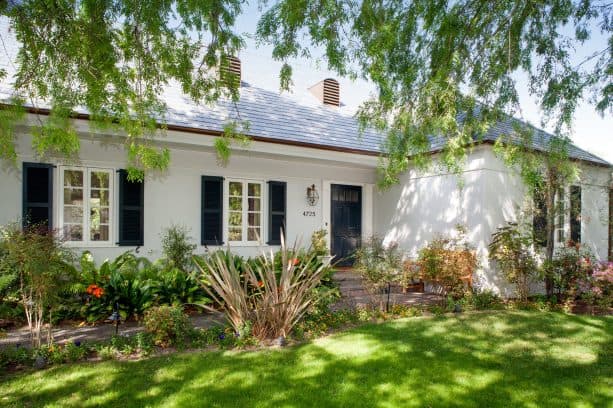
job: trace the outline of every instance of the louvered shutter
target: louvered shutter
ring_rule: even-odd
[[[53,225],[52,215],[53,211],[53,165],[38,163],[27,163],[23,162],[23,169],[22,211],[22,219],[24,227],[28,225],[35,225],[51,229]]]
[[[223,245],[223,182],[223,177],[202,176],[201,183],[201,245]]]
[[[570,186],[570,238],[573,242],[577,243],[581,243],[581,224],[582,202],[582,191],[580,186]]]
[[[119,215],[119,234],[118,245],[125,246],[140,246],[144,244],[144,180],[140,182],[133,182],[128,180],[128,174],[126,170],[119,170],[119,207],[118,211]]]
[[[286,193],[287,188],[285,182],[275,181],[269,181],[268,184],[269,199],[268,208],[269,215],[268,234],[269,236],[268,245],[279,245],[281,242],[281,233],[285,234],[286,228],[286,202],[287,204]]]

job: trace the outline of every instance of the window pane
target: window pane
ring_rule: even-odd
[[[229,200],[229,209],[234,211],[238,211],[242,210],[242,198],[238,197],[230,197]]]
[[[260,232],[260,228],[256,227],[249,227],[248,230],[248,241],[257,241],[259,240],[261,235]]]
[[[260,197],[261,195],[261,185],[258,183],[248,183],[248,196],[255,197]]]
[[[92,190],[90,196],[90,205],[95,206],[108,206],[109,204],[109,191],[107,190]]]
[[[109,222],[109,209],[107,208],[100,208],[100,223],[104,224],[108,224]]]
[[[240,212],[230,212],[229,215],[229,225],[232,226],[238,226],[238,227],[242,226],[242,213]]]
[[[64,186],[83,187],[83,172],[79,170],[65,170],[64,173]]]
[[[230,182],[229,185],[229,195],[232,196],[242,196],[242,190],[243,186],[241,182]]]
[[[80,189],[72,188],[65,188],[64,191],[64,204],[75,205],[82,205],[83,199],[83,190],[79,188]]]
[[[92,171],[91,174],[91,187],[94,188],[103,188],[108,189],[109,187],[109,173],[104,171]]]
[[[241,241],[242,239],[242,228],[230,228],[229,231],[229,241]]]
[[[251,211],[260,211],[260,203],[261,199],[259,198],[248,198],[248,210]]]
[[[65,236],[67,240],[72,241],[81,241],[83,240],[82,225],[79,225],[69,224],[64,226]]]
[[[99,225],[94,228],[93,225],[90,230],[90,240],[95,241],[108,241],[109,239],[109,226],[107,225]]]
[[[248,223],[249,227],[258,227],[261,225],[260,220],[260,213],[249,213],[248,216]]]
[[[74,223],[79,224],[83,222],[83,208],[81,207],[64,207],[63,213],[64,219],[64,223]]]

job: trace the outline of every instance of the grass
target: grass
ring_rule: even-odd
[[[363,326],[306,344],[285,349],[248,352],[227,352],[181,353],[138,361],[85,363],[17,374],[0,378],[0,406],[86,407],[91,406],[145,406],[178,407],[186,406],[231,407],[373,406],[384,407],[436,406],[571,406],[600,407],[611,406],[613,399],[613,318],[578,316],[550,313],[513,311],[466,314],[459,317],[431,317],[413,318]]]

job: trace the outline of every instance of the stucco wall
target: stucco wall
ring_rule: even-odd
[[[409,257],[415,257],[418,250],[432,240],[436,233],[455,234],[455,225],[462,224],[468,227],[468,240],[476,249],[481,264],[474,280],[476,286],[493,290],[505,296],[513,296],[513,288],[489,261],[487,247],[495,230],[509,221],[518,221],[522,208],[526,208],[526,191],[519,177],[508,169],[504,163],[494,155],[491,146],[485,145],[475,149],[466,162],[463,172],[458,175],[449,174],[444,171],[431,171],[424,173],[413,170],[402,176],[400,183],[384,193],[375,196],[375,231],[389,242],[396,241]],[[606,260],[608,244],[608,190],[611,174],[610,169],[580,163],[582,194],[582,244],[589,246],[599,259]],[[537,283],[534,288],[537,292],[541,287]]]
[[[363,229],[364,237],[372,233],[372,187],[375,180],[375,159],[368,161],[359,156],[360,164],[353,155],[334,152],[320,152],[314,149],[286,147],[287,156],[281,156],[275,152],[280,146],[254,142],[246,149],[235,148],[227,166],[220,166],[211,147],[212,137],[192,134],[190,143],[202,141],[202,145],[182,144],[187,135],[170,134],[167,140],[171,149],[171,166],[164,174],[149,174],[145,181],[144,197],[145,213],[144,244],[139,253],[152,258],[160,257],[160,231],[172,224],[181,224],[189,227],[195,243],[200,243],[200,176],[207,175],[262,181],[275,180],[287,182],[287,236],[290,246],[297,240],[304,245],[310,244],[310,236],[314,230],[329,227],[329,216],[322,211],[329,198],[329,182],[355,184],[363,187]],[[0,171],[0,189],[2,196],[0,203],[0,225],[17,220],[21,217],[22,205],[21,161],[35,161],[30,148],[30,138],[22,132],[19,136],[19,159],[16,167],[4,163]],[[82,139],[78,165],[117,169],[124,168],[126,155],[120,142],[112,138],[98,137],[96,141],[86,138]],[[113,245],[89,247],[97,260],[115,256],[131,248]],[[309,206],[306,200],[306,188],[314,183],[321,198],[315,207]],[[58,214],[60,199],[58,187],[58,171],[54,171],[54,214]],[[244,255],[252,255],[261,251],[261,246],[233,246],[236,251]],[[262,239],[266,242],[267,208],[267,194],[264,190],[262,199],[264,232]],[[114,216],[113,243],[117,236],[117,215],[115,211]],[[63,160],[45,159],[47,163],[62,164]],[[315,216],[304,216],[306,210],[315,212]],[[205,251],[204,247],[198,245],[198,252]]]
[[[287,182],[287,234],[290,245],[297,240],[308,246],[311,233],[318,228],[330,228],[330,186],[335,183],[361,185],[363,189],[362,235],[364,239],[374,233],[384,237],[386,242],[397,241],[408,257],[412,257],[438,233],[454,234],[457,223],[468,227],[468,239],[476,249],[480,262],[480,267],[475,277],[475,284],[509,296],[513,289],[489,262],[487,248],[493,232],[507,221],[516,221],[527,196],[521,182],[494,154],[490,145],[478,146],[469,156],[461,174],[450,174],[438,168],[424,173],[412,169],[402,176],[399,184],[384,192],[375,189],[377,158],[359,155],[255,142],[246,149],[235,147],[229,163],[226,167],[218,165],[212,146],[213,137],[168,131],[165,142],[171,149],[171,167],[163,174],[148,174],[145,184],[145,244],[140,253],[155,259],[160,256],[160,231],[172,224],[182,224],[190,228],[195,243],[200,243],[200,175],[208,175],[265,181],[278,180]],[[608,243],[608,188],[611,176],[610,169],[581,164],[582,205],[583,209],[582,239],[600,259],[606,259]],[[21,161],[34,161],[26,128],[18,136],[19,157],[17,167],[2,161],[0,169],[0,225],[21,218],[22,202]],[[79,161],[72,164],[116,169],[125,168],[125,154],[120,139],[114,136],[90,136],[83,121],[78,121],[78,128],[83,134]],[[115,256],[130,248],[113,245],[89,248],[98,260]],[[321,198],[315,207],[310,207],[305,200],[306,188],[314,183]],[[232,246],[236,251],[244,255],[253,255],[262,248],[256,246]],[[60,198],[59,188],[55,188],[54,211],[58,215]],[[117,236],[117,213],[114,217],[113,243]],[[50,158],[43,161],[62,165],[62,161]],[[305,216],[303,211],[314,211],[316,216]],[[55,171],[55,186],[59,185],[59,173]],[[199,244],[197,252],[205,251]],[[265,198],[263,214],[267,211]],[[268,219],[264,216],[264,227]],[[265,227],[263,237],[267,236]]]

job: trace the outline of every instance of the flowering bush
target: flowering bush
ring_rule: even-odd
[[[422,278],[440,285],[445,295],[449,295],[455,299],[461,298],[472,285],[472,276],[477,267],[477,258],[475,252],[463,241],[462,237],[458,238],[453,238],[440,235],[419,251],[417,263],[418,263]]]
[[[146,309],[153,305],[154,297],[152,278],[156,275],[156,271],[152,268],[152,264],[145,258],[140,258],[129,252],[124,253],[112,261],[106,260],[97,268],[90,252],[84,252],[80,260],[80,281],[74,285],[75,291],[84,295],[81,315],[91,322],[107,318],[113,311],[117,304],[122,319],[142,317]]]
[[[153,337],[155,344],[164,347],[173,346],[184,346],[193,328],[188,316],[183,312],[182,308],[174,306],[160,306],[152,308],[145,312],[144,321],[144,325],[146,332],[150,333]]]
[[[561,248],[556,251],[553,260],[550,265],[545,265],[545,270],[552,278],[554,284],[554,288],[557,292],[558,296],[564,298],[571,300],[577,296],[580,282],[585,283],[593,273],[596,262],[594,257],[590,250],[580,244],[569,241]]]
[[[101,298],[104,294],[105,293],[103,288],[95,284],[91,284],[86,288],[86,293],[93,296],[97,298]]]
[[[608,308],[613,307],[613,262],[606,262],[597,265],[590,276],[586,276],[578,281],[578,290],[581,297],[590,305],[597,305],[604,308]]]

